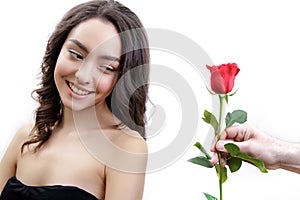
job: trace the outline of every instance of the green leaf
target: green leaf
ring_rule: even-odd
[[[217,172],[217,174],[220,180],[221,177],[221,182],[224,183],[227,179],[227,168],[225,167],[221,167],[220,165],[216,165],[215,167]]]
[[[229,155],[227,161],[227,163],[229,167],[231,172],[234,172],[239,170],[241,166],[243,160],[253,164],[254,165],[259,168],[261,172],[266,173],[267,173],[267,169],[266,169],[264,164],[263,161],[252,157],[246,154],[240,152],[240,148],[236,145],[232,143],[228,143],[224,145],[225,149],[228,151]]]
[[[239,170],[242,164],[242,159],[235,157],[233,156],[235,156],[240,152],[240,148],[236,145],[232,143],[228,143],[224,145],[225,149],[228,151],[229,155],[227,158],[227,163],[231,172],[235,172]]]
[[[215,132],[219,131],[218,130],[218,122],[216,118],[213,114],[206,110],[204,112],[204,117],[202,118],[206,123],[211,124],[214,129]]]
[[[228,113],[227,114],[225,119],[226,123],[226,128],[230,127],[231,126],[235,123],[236,123],[236,122],[241,124],[247,121],[247,112],[246,112],[242,110],[236,110],[231,113],[230,112]]]
[[[205,196],[207,200],[219,200],[217,198],[207,193],[203,193]]]
[[[216,93],[212,92],[206,85],[206,87],[208,91],[211,95],[216,95]]]
[[[229,102],[228,98],[229,98],[227,94],[225,96],[226,103],[228,104],[228,100]]]
[[[197,156],[199,157],[195,157],[188,160],[188,162],[189,162],[199,165],[209,168],[212,168],[213,166],[213,165],[206,157],[202,156]]]
[[[242,164],[242,159],[235,157],[230,157],[227,161],[227,165],[228,165],[231,172],[231,173],[235,172],[239,170]]]
[[[238,153],[236,156],[236,157],[248,162],[252,163],[254,165],[258,168],[259,168],[261,172],[266,173],[268,172],[265,166],[263,161],[252,157],[246,154],[242,153]]]
[[[236,91],[228,95],[231,96],[232,96],[236,94],[239,89],[236,90]]]
[[[197,142],[193,145],[196,147],[206,156],[206,158],[210,160],[211,158],[211,157],[207,152],[203,146],[198,142]]]
[[[240,152],[240,148],[236,145],[232,143],[228,143],[224,145],[225,149],[229,152],[227,153],[230,153],[231,156],[235,156]]]

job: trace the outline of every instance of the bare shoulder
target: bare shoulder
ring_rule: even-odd
[[[112,143],[116,148],[111,148],[113,156],[108,157],[107,163],[113,168],[117,168],[121,171],[134,172],[144,173],[146,169],[148,158],[148,148],[146,142],[140,135],[140,134],[135,131],[128,129],[121,129],[114,132],[114,137],[110,138]]]
[[[148,153],[148,149],[146,141],[141,137],[139,133],[135,131],[128,128],[124,128],[119,130],[118,131],[117,137],[114,137],[113,139],[113,143],[122,149],[131,153],[144,154]]]
[[[9,145],[0,163],[0,194],[5,184],[8,179],[16,174],[16,170],[18,159],[20,158],[21,152],[21,147],[22,145],[28,138],[32,128],[32,124],[27,124],[23,126],[16,132],[16,133]]]
[[[142,199],[143,195],[146,167],[147,167],[147,153],[148,153],[146,141],[142,138],[138,132],[126,128],[118,130],[114,137],[111,139],[113,143],[123,150],[123,152],[119,151],[111,158],[110,156],[110,161],[111,166],[107,166],[105,171],[106,175],[106,197],[107,199],[140,200]]]
[[[13,153],[17,154],[21,149],[21,145],[22,146],[24,142],[28,140],[32,129],[33,128],[33,124],[31,122],[30,124],[26,124],[20,127],[16,132],[9,146],[8,145],[7,153]]]
[[[18,141],[22,143],[28,140],[32,129],[33,128],[33,124],[31,123],[27,123],[29,124],[26,124],[20,127],[16,133],[14,139],[14,140]]]
[[[16,132],[7,149],[3,159],[6,160],[4,159],[10,158],[8,159],[13,160],[16,162],[19,157],[21,154],[21,148],[24,142],[26,142],[29,138],[29,136],[33,126],[33,124],[26,124],[22,126],[16,131]]]

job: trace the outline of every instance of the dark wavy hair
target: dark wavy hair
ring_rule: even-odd
[[[54,71],[59,54],[66,39],[71,30],[80,23],[92,18],[98,18],[112,23],[120,34],[122,49],[122,54],[120,60],[121,69],[119,74],[117,91],[111,93],[106,99],[106,103],[115,116],[121,120],[123,124],[136,131],[145,138],[145,121],[146,104],[148,91],[149,71],[149,64],[150,60],[148,40],[146,33],[142,24],[138,17],[128,8],[118,2],[110,0],[93,0],[78,5],[69,10],[57,25],[53,33],[49,38],[41,67],[41,80],[40,87],[33,91],[34,97],[39,104],[35,114],[35,123],[31,133],[30,139],[23,144],[22,149],[26,146],[34,143],[38,143],[35,150],[37,150],[48,140],[51,135],[53,128],[61,122],[63,114],[63,105],[54,81]],[[136,69],[134,75],[129,78],[120,78],[127,72],[132,69]],[[115,94],[112,98],[112,93]]]

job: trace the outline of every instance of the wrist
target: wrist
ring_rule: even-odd
[[[282,142],[282,146],[279,148],[277,149],[281,149],[279,153],[278,151],[278,155],[280,155],[280,168],[295,172],[300,173],[300,156],[299,158],[300,152],[300,145],[295,143],[292,143]]]

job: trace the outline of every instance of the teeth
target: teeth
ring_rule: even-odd
[[[86,95],[90,93],[87,91],[82,90],[77,88],[76,86],[75,88],[75,85],[69,82],[68,83],[68,84],[72,91],[78,95]]]

